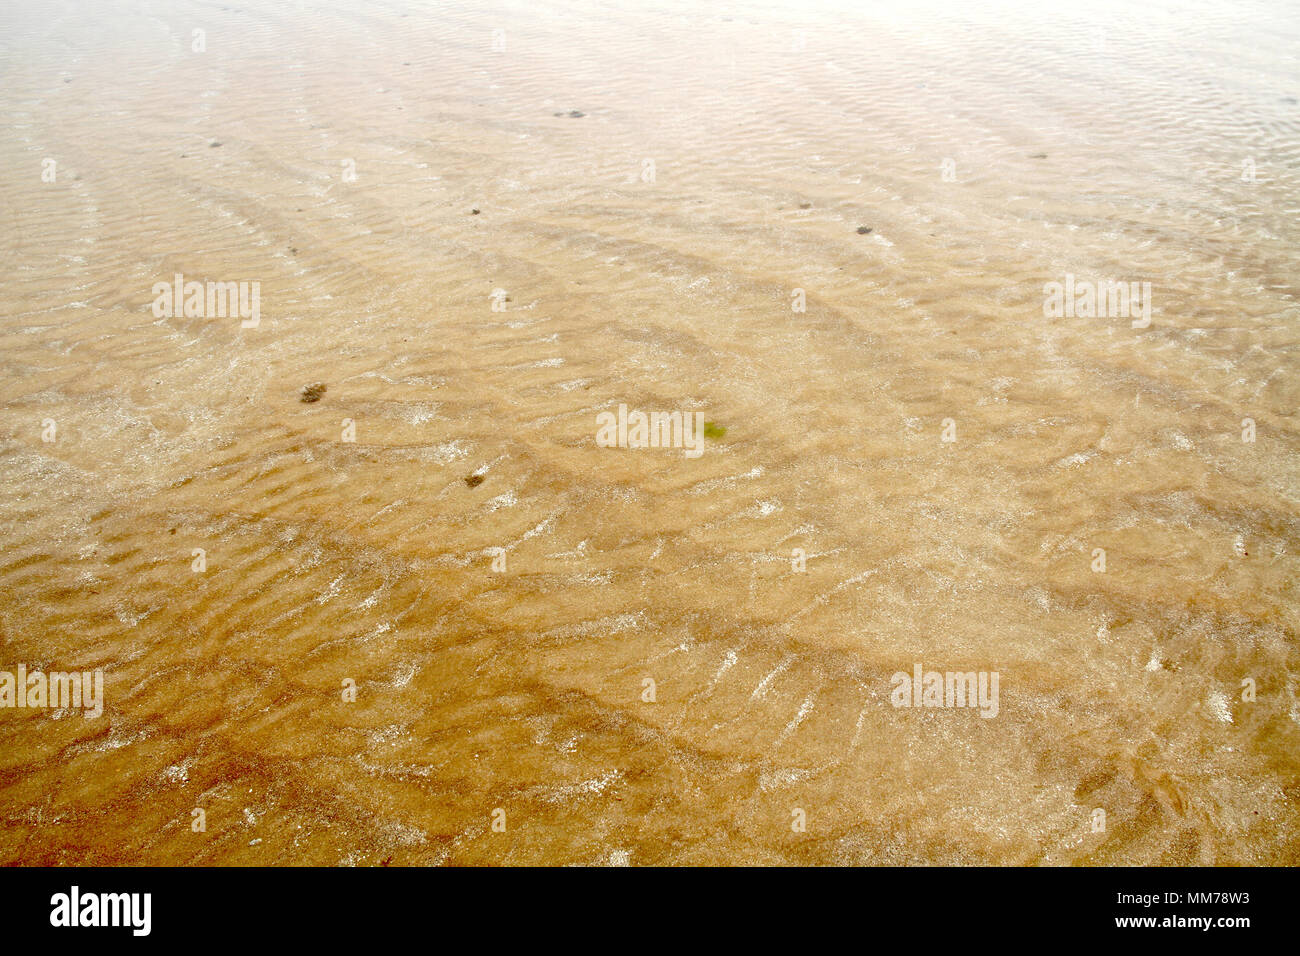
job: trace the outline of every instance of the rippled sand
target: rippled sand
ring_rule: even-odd
[[[0,9],[0,639],[0,669],[104,669],[106,710],[94,721],[70,711],[0,709],[0,863],[282,864],[721,863],[1293,864],[1300,861],[1297,552],[1300,548],[1297,201],[1300,190],[1300,26],[1288,2],[1136,2],[1082,14],[1036,4],[496,4],[363,0],[228,4],[8,0]],[[596,414],[618,407],[700,412],[720,429],[701,455],[597,447]],[[1067,276],[1152,283],[1151,327],[1112,317],[1044,317],[1044,284]],[[892,674],[927,669],[1000,673],[1000,712],[891,707]],[[154,317],[152,284],[186,279],[261,282],[261,325],[214,317]]]

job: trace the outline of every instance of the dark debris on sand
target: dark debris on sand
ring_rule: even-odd
[[[860,235],[865,235],[870,233],[873,231],[872,227],[861,226],[857,228],[857,233]]]
[[[323,383],[317,382],[302,387],[300,401],[304,403],[313,403],[319,401],[326,391],[328,387]]]
[[[481,484],[484,480],[484,476],[475,474],[464,477],[464,480],[468,487],[473,488]]]

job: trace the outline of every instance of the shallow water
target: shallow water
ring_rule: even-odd
[[[1300,714],[1295,583],[1300,536],[1297,209],[1300,192],[1300,26],[1289,3],[969,4],[416,3],[412,0],[205,4],[8,1],[0,10],[0,640],[0,669],[104,670],[105,713],[0,708],[0,863],[286,864],[723,863],[1296,864],[1300,859]],[[618,408],[699,413],[714,425],[703,452],[599,447],[596,415]],[[925,670],[998,673],[998,711],[892,706],[892,675]],[[154,284],[186,279],[260,282],[260,318],[154,315]],[[1046,282],[1150,282],[1151,318],[1043,314]]]

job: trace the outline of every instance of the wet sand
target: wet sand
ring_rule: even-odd
[[[104,713],[0,708],[0,862],[7,864],[1294,864],[1300,861],[1300,656],[1295,585],[1300,537],[1297,208],[1300,185],[1299,27],[1286,2],[1117,4],[1087,15],[1028,4],[945,5],[443,4],[369,0],[250,4],[8,2],[0,19],[0,669],[104,670]],[[703,454],[599,446],[596,415],[619,408],[700,414],[713,425]],[[1114,316],[1044,316],[1044,285],[1070,277],[1152,283],[1150,326]],[[999,711],[893,706],[892,676],[924,670],[998,673]],[[154,283],[260,282],[260,319],[153,314]]]

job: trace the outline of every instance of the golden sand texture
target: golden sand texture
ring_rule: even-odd
[[[1294,864],[1300,861],[1300,714],[1297,639],[1300,117],[1296,19],[1289,3],[1155,2],[1080,12],[1034,4],[417,3],[411,0],[4,2],[0,18],[0,670],[104,670],[103,716],[46,708],[0,709],[0,864]],[[596,416],[620,406],[707,418],[705,452],[600,447]],[[1116,316],[1044,316],[1045,284],[1070,277],[1151,283],[1151,325]],[[926,669],[1000,675],[999,711],[892,706],[892,675]],[[154,315],[155,283],[259,282],[261,316]]]

